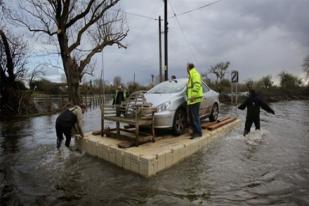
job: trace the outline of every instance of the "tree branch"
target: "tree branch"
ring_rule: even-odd
[[[79,20],[85,17],[89,12],[92,6],[95,1],[96,0],[91,0],[88,4],[85,10],[81,13],[72,18],[66,25],[66,28],[68,28],[73,25]],[[105,2],[104,0],[103,2]]]
[[[38,29],[30,27],[30,25],[29,25],[25,22],[17,18],[12,17],[13,20],[21,24],[26,27],[29,31],[34,32],[42,32],[48,34],[50,36],[52,36],[56,34],[58,32],[53,32],[48,29],[47,30],[43,29]]]
[[[85,24],[83,28],[82,27],[78,33],[76,41],[69,47],[69,50],[70,52],[77,48],[80,45],[82,36],[84,33],[86,31],[101,18],[102,18],[105,12],[112,7],[119,1],[117,0],[112,2],[99,12],[99,14],[96,14],[100,7],[102,7],[105,2],[106,1],[103,1],[95,7],[92,13],[90,20]]]
[[[25,18],[20,16],[17,14],[9,14],[9,17],[16,22],[26,27],[29,31],[34,32],[40,32],[48,34],[50,36],[56,35],[56,31],[51,31],[51,21],[47,21],[50,20],[54,20],[48,9],[43,7],[47,5],[42,3],[40,4],[34,0],[24,0],[27,2],[32,5],[32,10],[27,9],[27,7],[20,5],[18,6],[21,10],[25,11],[26,14],[28,14],[36,19],[38,19],[41,24],[43,25],[42,28],[36,28],[31,26],[30,27],[31,23],[26,22]],[[48,0],[49,3],[52,7],[52,0]]]
[[[86,58],[80,61],[80,71],[84,71],[83,70],[85,67],[90,61],[93,56],[97,53],[102,51],[105,46],[110,45],[110,46],[117,43],[118,47],[127,48],[127,47],[120,43],[127,35],[127,33],[125,33],[119,36],[115,39],[110,40],[106,39],[102,42],[99,44],[94,48],[92,50],[86,57]]]

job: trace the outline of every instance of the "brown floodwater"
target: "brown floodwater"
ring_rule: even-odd
[[[309,205],[309,101],[289,101],[275,103],[271,105],[276,112],[276,116],[261,112],[261,123],[262,131],[245,138],[241,135],[243,130],[245,113],[230,106],[222,106],[222,115],[232,113],[239,116],[242,121],[241,126],[225,136],[218,138],[201,150],[178,164],[150,178],[144,178],[97,158],[88,155],[84,153],[72,152],[63,147],[61,153],[56,150],[56,138],[54,125],[57,115],[45,116],[0,122],[0,205],[88,205],[178,205],[287,205]],[[89,110],[85,115],[85,132],[100,129],[100,112],[98,108]]]

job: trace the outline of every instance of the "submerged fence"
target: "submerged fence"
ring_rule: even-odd
[[[49,112],[58,111],[65,107],[69,102],[68,96],[62,95],[45,95],[43,96],[38,96],[33,98],[33,101],[36,108],[39,113],[45,113]],[[84,104],[89,108],[95,108],[99,106],[103,103],[103,96],[101,95],[95,95],[91,96],[82,96],[81,99]],[[108,111],[112,109],[112,95],[108,94],[109,95],[105,95],[105,103],[107,110]]]

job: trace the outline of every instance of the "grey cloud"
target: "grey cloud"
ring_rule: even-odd
[[[223,0],[207,8],[197,10],[188,14],[169,19],[169,75],[174,74],[180,77],[186,76],[185,66],[188,61],[193,61],[201,72],[206,72],[210,66],[222,61],[231,61],[231,69],[238,69],[241,73],[241,79],[255,79],[268,74],[275,76],[283,70],[297,74],[301,74],[301,66],[303,58],[309,53],[309,20],[309,0]],[[159,15],[163,16],[163,0],[130,0],[121,2],[120,8],[128,12],[127,20],[130,31],[128,37],[122,42],[128,45],[128,49],[118,49],[114,47],[108,47],[104,51],[105,78],[111,82],[114,76],[121,76],[124,81],[131,81],[135,71],[137,81],[145,84],[150,82],[150,74],[158,75],[158,22],[150,19],[128,14],[133,13],[155,18]],[[198,0],[170,0],[169,8],[173,7],[176,14],[204,5],[212,1]],[[96,57],[97,78],[102,67],[101,62],[101,54]],[[168,15],[173,15],[171,8]]]
[[[309,6],[309,0],[224,0],[208,8],[195,11],[187,15],[177,17],[178,21],[174,18],[169,18],[169,74],[175,74],[179,76],[186,76],[185,66],[188,61],[193,61],[201,72],[207,72],[210,66],[222,61],[231,61],[231,68],[240,70],[242,80],[259,78],[270,73],[274,77],[283,70],[292,72],[301,73],[301,67],[302,59],[308,51],[309,45],[307,35],[309,31],[308,25],[309,14],[306,10]],[[158,45],[157,22],[151,20],[128,15],[128,21],[130,32],[127,39],[128,49],[124,51],[114,50],[106,64],[113,66],[113,72],[109,72],[110,79],[116,74],[121,76],[125,80],[131,80],[135,71],[137,80],[143,83],[150,82],[149,74],[158,73]],[[151,1],[131,0],[122,2],[122,8],[127,11],[152,17],[156,17],[163,14],[163,1]],[[170,0],[169,6],[178,14],[182,12],[205,4],[204,0],[187,1],[183,0]],[[169,13],[173,15],[170,8]]]
[[[237,0],[235,1],[228,1],[225,7],[225,9],[231,8],[235,13],[239,13],[243,17],[251,17],[255,18],[259,20],[255,26],[264,29],[275,25],[282,29],[290,32],[294,38],[296,38],[308,47],[309,45],[309,41],[307,35],[309,31],[309,22],[308,24],[309,14],[308,10],[309,6],[309,0],[293,0],[295,1],[287,0],[263,0],[255,1]],[[249,25],[241,25],[243,28]],[[223,2],[222,5],[223,8]]]

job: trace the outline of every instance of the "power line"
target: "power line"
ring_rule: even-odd
[[[191,54],[193,59],[196,63],[196,59],[194,53],[199,54],[198,50],[194,45],[194,44],[189,41],[185,32],[181,25],[179,20],[178,17],[179,16],[187,14],[197,10],[204,9],[202,8],[208,7],[214,4],[218,3],[223,0],[216,0],[218,1],[214,1],[201,6],[197,8],[193,9],[180,13],[177,15],[170,2],[169,0],[169,3],[173,13],[173,16],[169,17],[170,18],[176,18],[177,26],[178,24],[179,28],[182,33],[185,40],[189,46],[192,51],[193,52]]]
[[[156,18],[144,15],[135,13],[122,10],[119,11],[128,15],[134,16],[147,19],[156,21],[159,19]],[[117,11],[118,13],[118,10],[112,9],[111,10],[116,12]]]
[[[178,14],[177,16],[181,16],[192,12],[198,10],[202,9],[206,7],[208,7],[212,5],[220,2],[221,1],[223,0],[216,0],[218,1],[214,1],[201,6],[193,9],[188,10],[184,12]],[[175,12],[174,15],[169,18],[175,18],[176,16]]]
[[[130,12],[125,11],[121,11],[129,15],[135,16],[148,19],[150,20],[154,20],[156,21],[159,19],[148,16],[143,15]]]
[[[216,0],[218,1],[214,1],[201,6],[196,8],[185,11],[181,13],[177,14],[173,11],[174,15],[168,18],[176,18],[176,16],[181,16],[195,11],[198,10],[205,8],[218,3],[223,0]],[[129,15],[138,17],[147,19],[157,21],[158,19],[153,17],[140,14],[135,13],[122,10],[120,11]],[[112,9],[115,11],[117,10]],[[169,4],[171,5],[170,2]]]
[[[195,11],[198,10],[205,8],[218,3],[223,0],[216,0],[218,1],[214,1],[201,6],[196,8],[185,11],[176,15],[176,14],[173,10],[174,15],[168,18],[175,18],[177,16],[181,16]],[[159,19],[153,17],[140,14],[135,13],[122,10],[120,11],[129,15],[143,18],[156,21]],[[171,5],[170,2],[169,4]],[[115,11],[114,8],[113,10]]]
[[[197,49],[194,47],[192,43],[190,43],[187,37],[187,36],[184,31],[180,23],[179,19],[178,19],[175,11],[172,6],[170,2],[169,3],[171,8],[175,18],[176,18],[177,25],[179,26],[180,31],[181,31],[184,38],[187,43],[192,51],[192,54],[191,52],[193,60],[196,62],[195,54],[194,56],[193,53],[198,53]]]
[[[38,58],[36,57],[40,58],[46,56],[56,55],[60,55],[60,52],[51,52],[49,53],[34,53],[27,55],[27,58]]]

